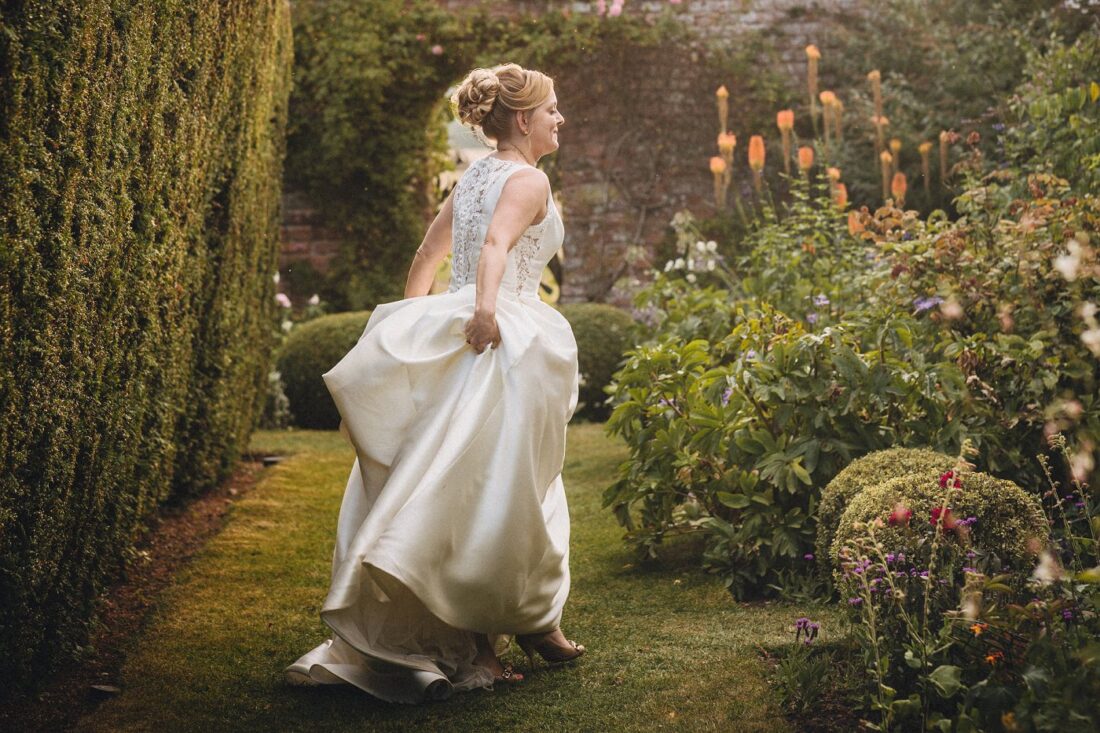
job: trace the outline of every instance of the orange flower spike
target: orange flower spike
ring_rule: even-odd
[[[858,212],[853,210],[849,212],[848,219],[848,230],[851,236],[855,236],[864,231],[865,228],[860,219]]]
[[[889,147],[892,154],[897,158],[899,154],[902,147],[902,141],[898,138],[892,138],[889,142]]]
[[[947,131],[941,131],[939,136],[940,174],[941,184],[946,181],[948,174],[948,149],[951,139],[951,133]]]
[[[921,169],[924,189],[927,194],[930,190],[930,153],[933,146],[932,142],[924,141],[917,147],[921,157]]]
[[[890,198],[890,190],[892,163],[893,159],[891,154],[887,151],[884,151],[879,154],[883,191],[883,196],[884,200]]]
[[[873,70],[868,73],[867,77],[871,84],[874,103],[875,116],[880,117],[883,115],[883,110],[881,86],[881,74],[879,70]]]
[[[762,136],[758,135],[753,135],[750,139],[748,151],[748,160],[751,169],[755,171],[761,171],[765,164],[765,145]]]
[[[786,175],[790,176],[790,169],[791,145],[790,134],[793,128],[794,120],[794,116],[793,111],[788,109],[779,111],[776,119],[778,127],[781,133],[781,138],[783,153],[784,170]]]
[[[838,140],[841,140],[843,136],[843,121],[844,103],[837,97],[834,107],[834,111],[835,133]]]
[[[836,206],[841,209],[846,208],[848,201],[848,195],[845,183],[837,182],[834,187],[833,200]]]
[[[820,93],[819,98],[823,106],[824,138],[827,147],[831,136],[831,130],[835,129],[834,120],[836,97],[835,93],[826,89]]]
[[[901,172],[896,172],[891,182],[891,192],[898,206],[904,205],[905,196],[907,192],[907,182],[905,174]]]
[[[822,55],[816,45],[811,44],[807,46],[805,50],[807,57],[807,78],[808,90],[810,98],[810,107],[811,117],[815,117],[817,112],[816,106],[817,102],[818,82],[818,63]]]
[[[726,132],[718,135],[717,144],[720,154],[726,163],[727,167],[732,166],[733,160],[733,152],[736,146],[736,135]]]
[[[753,182],[759,196],[761,192],[762,186],[762,178],[761,173],[763,169],[765,161],[765,147],[763,137],[758,135],[753,135],[750,139],[748,151],[748,159],[750,167],[753,172]]]
[[[841,177],[841,172],[839,168],[835,167],[830,167],[826,169],[826,174],[829,180],[835,183],[839,181]]]
[[[716,99],[718,111],[720,127],[719,132],[721,133],[726,131],[728,126],[728,105],[729,93],[726,87],[723,85],[716,90]]]
[[[814,148],[807,146],[801,146],[798,151],[798,164],[800,169],[803,173],[807,173],[812,168],[814,160]]]
[[[714,181],[714,189],[716,206],[719,210],[723,209],[725,204],[727,180],[726,174],[729,169],[725,160],[719,156],[715,156],[710,159],[710,169],[713,175]]]

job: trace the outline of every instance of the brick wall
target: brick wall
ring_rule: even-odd
[[[612,287],[621,276],[643,276],[651,264],[643,259],[631,266],[626,255],[632,250],[651,254],[668,231],[668,222],[683,207],[704,215],[712,212],[712,184],[706,162],[713,153],[717,125],[712,93],[722,83],[731,89],[731,129],[743,136],[747,131],[738,122],[738,80],[717,75],[706,63],[707,45],[734,46],[745,31],[767,30],[793,82],[804,77],[804,45],[813,42],[823,20],[831,11],[856,8],[869,0],[683,0],[675,6],[664,0],[626,0],[624,14],[651,14],[671,10],[700,41],[643,52],[633,51],[598,68],[553,70],[562,111],[566,118],[554,172],[566,227],[563,302],[597,300],[623,303],[625,295]],[[595,13],[596,3],[576,0],[514,0],[484,3],[480,0],[437,0],[446,9],[458,13],[483,4],[501,15],[552,12]],[[288,219],[285,258],[307,257],[322,270],[336,250],[329,239],[306,245],[309,234],[304,223],[291,225]],[[742,155],[747,134],[737,152]]]

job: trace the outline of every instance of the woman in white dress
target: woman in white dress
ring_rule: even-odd
[[[460,119],[497,142],[495,153],[473,163],[451,193],[416,253],[402,300],[377,306],[356,346],[324,378],[357,454],[339,514],[331,587],[320,614],[334,635],[286,669],[289,681],[300,684],[350,683],[386,701],[416,702],[523,677],[497,659],[513,636],[532,662],[535,651],[551,664],[577,658],[585,648],[566,639],[558,627],[569,588],[569,518],[561,476],[567,423],[576,406],[578,382],[576,344],[567,320],[537,296],[542,269],[560,247],[565,233],[545,174],[534,166],[541,157],[558,149],[558,128],[564,123],[550,77],[512,64],[471,71],[452,98]],[[436,271],[449,249],[452,253],[452,279],[447,293],[428,295]]]

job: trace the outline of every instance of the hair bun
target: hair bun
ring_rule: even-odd
[[[490,69],[479,68],[470,72],[460,85],[458,89],[451,98],[452,104],[459,120],[466,124],[478,126],[491,110],[500,93],[501,83],[496,73]]]

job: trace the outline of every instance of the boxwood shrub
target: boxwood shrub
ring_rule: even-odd
[[[340,417],[322,378],[322,374],[329,370],[356,344],[370,317],[371,311],[359,311],[319,317],[295,328],[290,334],[277,356],[277,369],[281,373],[294,424],[300,427],[316,429],[336,429],[339,425]]]
[[[596,303],[579,303],[562,305],[561,311],[572,327],[578,346],[579,369],[582,380],[577,415],[596,420],[606,419],[611,409],[606,403],[608,395],[605,391],[628,349],[632,348],[634,321],[628,313],[613,306]]]
[[[952,519],[972,521],[967,527],[965,544],[984,553],[991,564],[988,570],[995,573],[1006,569],[1022,575],[1031,571],[1036,557],[1032,543],[1036,540],[1044,547],[1049,538],[1049,527],[1038,498],[1014,483],[979,472],[968,472],[958,475],[959,489],[952,486],[953,478],[945,487],[937,470],[925,470],[889,480],[864,490],[852,498],[838,525],[831,550],[835,576],[840,577],[842,549],[866,530],[860,526],[881,519],[884,525],[876,531],[876,536],[892,553],[904,552],[909,564],[926,568],[929,557],[929,536],[933,530],[933,510],[941,506],[946,496]],[[900,502],[913,513],[907,522],[892,523],[888,517]]]
[[[120,568],[150,512],[166,498],[201,492],[226,476],[249,437],[267,376],[273,340],[274,296],[282,164],[291,54],[289,4],[283,0],[226,0],[215,3],[60,0],[4,4],[0,9],[0,290],[0,677],[5,680],[0,696],[24,690],[83,645],[98,593]]]
[[[870,453],[853,461],[832,479],[823,491],[818,508],[816,558],[823,566],[828,564],[834,536],[841,517],[853,497],[865,489],[890,479],[914,473],[934,473],[938,476],[952,468],[957,459],[942,453],[926,449],[894,448]]]

